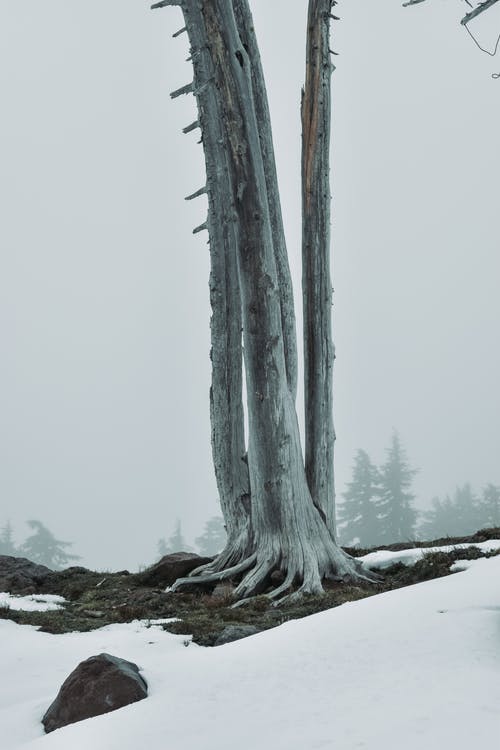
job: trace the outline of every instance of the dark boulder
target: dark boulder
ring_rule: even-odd
[[[37,593],[46,580],[53,574],[52,570],[45,566],[34,563],[26,558],[0,555],[0,591],[4,591],[16,594],[30,594]]]
[[[153,565],[144,571],[135,575],[136,579],[140,584],[148,586],[163,587],[170,586],[179,578],[188,576],[194,569],[212,561],[213,558],[203,557],[193,553],[183,552],[179,552],[166,555]]]
[[[64,682],[56,698],[43,717],[42,721],[46,734],[67,725],[112,711],[143,699],[147,697],[147,685],[136,664],[108,654],[102,653],[80,663]]]
[[[218,646],[248,637],[256,634],[261,631],[256,627],[252,625],[238,624],[226,626],[216,639],[214,646]]]

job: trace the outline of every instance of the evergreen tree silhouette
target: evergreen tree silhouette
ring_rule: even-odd
[[[466,483],[461,487],[456,488],[453,499],[454,521],[452,535],[465,536],[474,533],[481,525],[479,500],[473,493],[470,483]]]
[[[167,540],[161,538],[158,542],[158,551],[161,557],[168,554],[171,554],[182,551],[192,551],[192,549],[186,542],[182,533],[182,528],[180,520],[177,520],[174,532],[171,535]]]
[[[343,494],[343,502],[338,508],[338,529],[343,544],[348,545],[358,544],[363,547],[374,546],[380,542],[381,536],[380,522],[378,516],[378,504],[380,475],[378,469],[371,461],[368,454],[363,450],[359,449],[355,455],[351,482],[347,485],[347,489]]]
[[[200,554],[206,556],[214,556],[223,550],[226,543],[227,537],[223,518],[219,516],[214,516],[206,522],[203,533],[200,537],[196,538],[195,542]]]
[[[381,541],[387,544],[414,539],[417,515],[413,507],[415,496],[410,490],[413,478],[417,472],[409,466],[407,458],[398,433],[394,430],[390,446],[387,452],[387,459],[380,470],[380,498],[378,504],[378,510],[381,527]]]
[[[16,556],[17,551],[13,539],[13,530],[9,519],[4,525],[0,531],[0,555]]]
[[[432,509],[422,513],[422,521],[418,530],[418,536],[422,539],[429,540],[452,536],[456,525],[454,504],[448,495],[443,501],[436,497],[432,498]]]
[[[66,551],[73,543],[56,539],[52,533],[38,520],[31,520],[26,523],[34,530],[34,533],[26,539],[19,549],[19,553],[26,557],[33,562],[39,563],[55,570],[64,568],[72,561],[80,559],[78,555],[72,554]]]
[[[157,545],[158,558],[160,559],[164,556],[168,554],[169,554],[168,547],[166,540],[163,536],[158,540]]]
[[[480,504],[481,525],[487,527],[500,527],[500,487],[496,485],[489,483],[484,489],[481,497]]]

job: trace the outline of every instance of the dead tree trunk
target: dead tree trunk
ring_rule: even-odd
[[[272,136],[271,121],[265,83],[255,31],[248,0],[233,0],[234,11],[241,42],[251,60],[251,72],[252,88],[260,142],[264,166],[274,250],[280,291],[282,327],[288,383],[294,402],[296,398],[298,373],[297,358],[296,326],[294,306],[293,290],[284,231]]]
[[[244,415],[242,397],[242,377],[241,304],[235,250],[235,235],[232,220],[221,203],[220,176],[216,167],[207,161],[209,204],[208,226],[210,238],[211,268],[209,285],[212,312],[211,323],[211,348],[212,382],[210,390],[210,413],[212,452],[219,495],[227,533],[227,545],[217,564],[222,567],[231,566],[242,550],[249,545],[250,523],[250,491],[244,432]],[[222,157],[219,165],[225,163]],[[223,223],[219,223],[222,215]]]
[[[208,221],[195,231],[207,228],[209,233],[210,255],[211,347],[212,381],[210,392],[210,411],[212,452],[219,495],[228,537],[226,547],[213,563],[193,572],[207,576],[217,576],[222,571],[233,570],[253,550],[249,478],[244,433],[244,416],[242,398],[242,328],[241,303],[236,250],[238,235],[228,180],[228,167],[224,125],[221,115],[212,60],[207,47],[207,38],[200,6],[195,2],[182,4],[176,0],[168,0],[153,7],[172,5],[181,7],[184,13],[186,26],[190,41],[194,76],[194,81],[172,95],[193,93],[197,99],[199,118],[193,125],[202,129],[207,178],[205,187],[193,194],[193,198],[206,192],[208,197]]]
[[[206,41],[200,32],[200,20],[193,14],[185,18],[189,28],[195,82],[173,93],[174,97],[183,93],[194,93],[198,101],[199,123],[203,133],[207,179],[205,187],[187,198],[190,199],[206,193],[208,198],[208,211],[207,228],[209,233],[210,257],[211,348],[212,381],[210,391],[210,413],[212,452],[218,490],[227,533],[227,545],[214,564],[203,568],[207,573],[230,567],[241,558],[242,551],[250,547],[250,491],[244,431],[244,414],[242,398],[242,333],[241,304],[236,255],[237,234],[228,186],[227,174],[228,170],[225,146],[225,135],[214,85],[212,62],[204,47]]]
[[[321,513],[312,501],[306,479],[293,396],[287,374],[280,281],[277,263],[269,191],[275,189],[266,170],[263,142],[272,147],[271,133],[260,135],[254,86],[258,76],[251,70],[255,64],[251,45],[244,47],[245,30],[239,28],[232,0],[164,0],[156,6],[177,5],[182,9],[189,38],[194,66],[194,90],[197,97],[206,161],[209,198],[217,186],[218,196],[211,199],[208,225],[212,248],[216,241],[227,256],[227,268],[233,269],[236,262],[239,298],[232,298],[238,309],[241,304],[249,429],[248,454],[251,512],[245,519],[247,533],[243,535],[239,550],[233,550],[231,559],[218,558],[209,570],[197,571],[197,578],[179,579],[173,588],[178,589],[197,581],[211,581],[243,575],[234,596],[241,599],[266,591],[269,597],[278,598],[295,589],[295,593],[321,593],[323,578],[360,577],[359,566],[337,546]],[[285,581],[275,589],[268,591],[271,573],[280,571]],[[221,226],[227,230],[227,243],[220,235]],[[235,496],[228,503],[239,502]]]
[[[330,49],[330,23],[333,0],[310,0],[307,25],[306,80],[302,95],[302,217],[303,221],[302,256],[305,414],[305,463],[308,485],[314,502],[320,510],[332,535],[335,533],[335,510],[333,458],[335,435],[333,421],[333,395],[332,374],[335,354],[332,338],[331,310],[333,293],[330,270],[330,139],[331,115],[331,75],[333,68]]]

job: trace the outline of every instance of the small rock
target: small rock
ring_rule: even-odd
[[[256,627],[252,625],[238,624],[226,626],[215,641],[214,646],[219,646],[256,634],[261,631]]]
[[[90,573],[88,569],[82,566],[71,566],[60,571],[56,571],[56,574],[60,577],[72,577],[76,575],[82,575],[80,574],[86,575]]]
[[[179,552],[163,556],[161,560],[144,571],[136,575],[136,578],[141,584],[149,586],[170,586],[179,578],[188,576],[191,571],[198,567],[211,562],[213,558],[202,557],[193,553],[183,552]]]
[[[2,555],[0,555],[0,591],[7,591],[13,594],[29,594],[36,593],[41,585],[53,574],[52,570],[45,566],[36,564],[25,558]]]
[[[64,682],[56,698],[43,717],[42,721],[46,734],[67,725],[112,711],[143,699],[147,697],[147,685],[135,663],[104,653],[92,657],[80,663]]]

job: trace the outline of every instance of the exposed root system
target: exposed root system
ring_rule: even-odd
[[[325,554],[318,554],[312,546],[301,544],[286,560],[281,550],[275,555],[271,546],[247,556],[238,562],[234,562],[237,556],[234,545],[230,545],[210,563],[194,570],[189,577],[178,579],[172,587],[171,591],[183,591],[192,586],[215,583],[230,580],[237,582],[233,595],[235,606],[241,606],[256,597],[263,595],[276,604],[295,601],[304,596],[320,595],[324,593],[323,581],[327,580],[353,584],[372,583],[382,580],[380,576],[367,569],[359,562],[332,543],[329,557]],[[273,574],[277,574],[278,582],[273,587]]]

